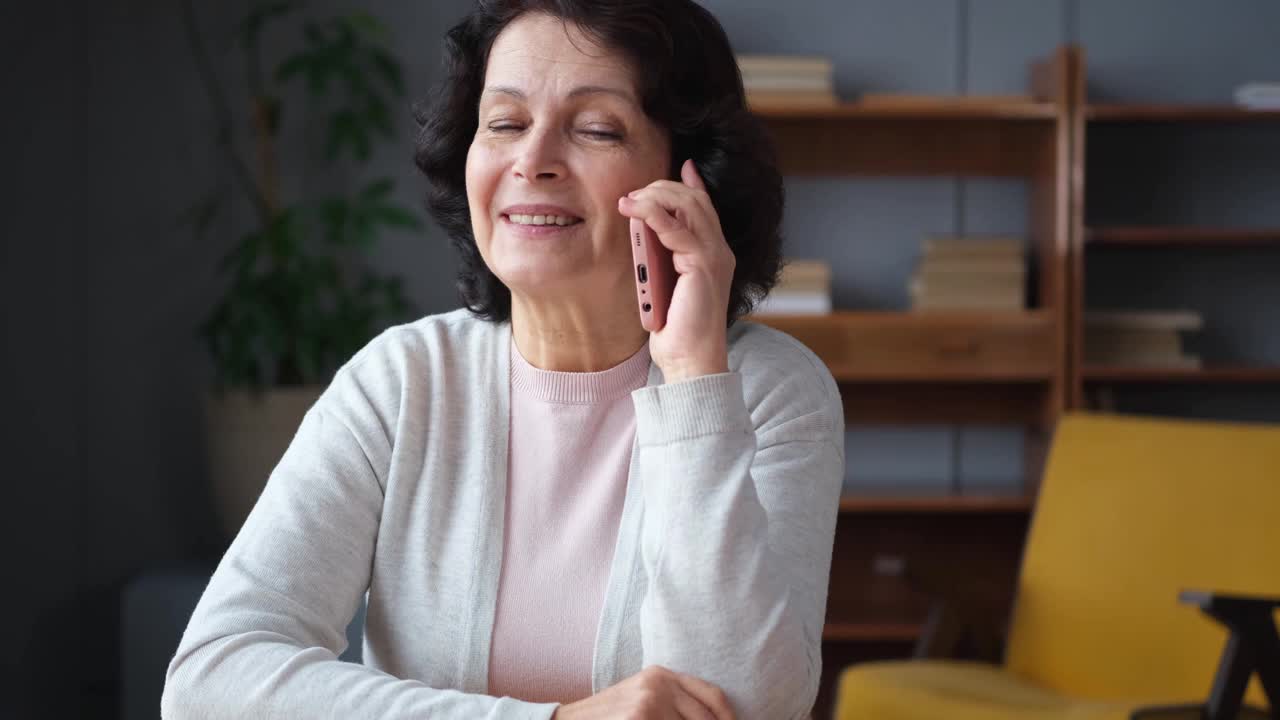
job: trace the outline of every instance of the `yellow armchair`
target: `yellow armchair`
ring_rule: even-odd
[[[1109,720],[1174,717],[1199,718],[1280,717],[1280,648],[1275,625],[1280,594],[1280,426],[1068,413],[1056,429],[1026,547],[1002,665],[930,659],[859,664],[844,670],[837,685],[836,720]],[[1253,709],[1237,715],[1241,693]]]

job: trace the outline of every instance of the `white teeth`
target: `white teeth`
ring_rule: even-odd
[[[544,215],[533,215],[513,214],[508,216],[511,222],[516,224],[531,225],[555,225],[562,226],[574,224],[579,220],[566,216]]]

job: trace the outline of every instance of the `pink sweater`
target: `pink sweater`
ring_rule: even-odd
[[[501,569],[490,655],[488,694],[536,702],[572,702],[591,695],[592,660],[598,624],[621,517],[636,425],[631,392],[646,385],[650,362],[647,344],[622,364],[595,374],[545,371],[530,365],[511,341],[511,391],[510,455]]]

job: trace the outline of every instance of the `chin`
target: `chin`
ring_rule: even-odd
[[[507,265],[494,272],[513,292],[529,295],[543,296],[568,293],[571,288],[584,282],[589,272],[579,264],[566,261],[562,258],[531,258],[524,261]]]

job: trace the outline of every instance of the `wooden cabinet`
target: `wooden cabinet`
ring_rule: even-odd
[[[914,313],[870,312],[841,312],[826,316],[769,317],[763,320],[800,340],[822,358],[837,381],[899,380],[904,381],[1048,381],[1053,378],[1056,362],[1052,318],[1045,312],[1018,312],[983,314],[938,312]]]
[[[1083,362],[1086,255],[1113,247],[1158,249],[1168,247],[1243,248],[1280,247],[1280,228],[1087,226],[1085,211],[1085,148],[1090,126],[1119,123],[1138,125],[1178,123],[1246,124],[1280,122],[1280,111],[1252,111],[1220,106],[1089,104],[1086,99],[1084,55],[1078,47],[1063,47],[1031,69],[1031,100],[920,99],[820,109],[761,111],[774,136],[785,175],[972,176],[1023,178],[1028,184],[1031,252],[1034,259],[1036,296],[1027,312],[869,312],[847,307],[827,316],[753,317],[799,338],[825,362],[841,386],[847,427],[863,424],[1013,423],[1026,427],[1026,480],[1021,492],[1002,496],[867,494],[842,498],[833,554],[824,642],[824,678],[814,718],[829,718],[832,681],[850,662],[905,656],[922,630],[928,601],[903,582],[903,570],[913,562],[949,565],[978,587],[996,613],[1008,611],[1049,437],[1060,414],[1068,408],[1090,406],[1086,389],[1118,383],[1280,383],[1280,367],[1208,366],[1197,370],[1090,366]]]
[[[783,172],[790,176],[979,176],[1023,179],[1029,187],[1030,253],[1034,259],[1036,293],[1031,308],[1021,312],[871,312],[850,307],[826,316],[779,316],[750,318],[788,332],[816,352],[841,386],[847,427],[869,424],[1005,423],[1021,425],[1027,429],[1026,478],[1022,491],[1009,496],[847,496],[842,500],[834,547],[824,644],[824,679],[814,718],[829,717],[832,682],[841,668],[853,661],[904,656],[920,633],[929,601],[906,585],[901,571],[924,558],[966,568],[975,583],[987,588],[993,607],[1007,611],[1049,433],[1067,403],[1069,375],[1068,330],[1071,325],[1069,292],[1073,99],[1078,94],[1079,58],[1075,48],[1063,48],[1030,69],[1030,100],[913,99],[903,102],[851,103],[832,108],[760,111],[775,140]]]
[[[1280,110],[1256,110],[1224,105],[1089,103],[1084,93],[1085,59],[1081,51],[1073,58],[1074,74],[1081,79],[1072,89],[1072,163],[1078,170],[1072,174],[1071,233],[1070,350],[1069,407],[1089,408],[1102,406],[1100,391],[1114,386],[1171,384],[1228,385],[1280,385],[1280,366],[1245,366],[1219,363],[1209,357],[1202,368],[1189,368],[1095,365],[1085,363],[1084,313],[1089,304],[1085,289],[1091,259],[1114,249],[1134,249],[1150,253],[1152,263],[1160,263],[1162,250],[1190,248],[1223,252],[1264,248],[1280,260],[1280,228],[1254,228],[1159,225],[1090,225],[1085,199],[1088,193],[1086,160],[1091,130],[1122,129],[1126,132],[1150,134],[1151,129],[1166,129],[1173,125],[1212,127],[1215,131],[1230,132],[1230,128],[1263,125],[1280,128]],[[1168,297],[1169,306],[1180,306],[1178,297]]]

